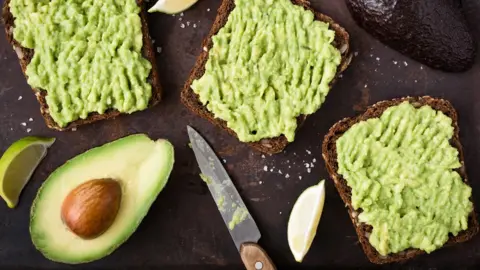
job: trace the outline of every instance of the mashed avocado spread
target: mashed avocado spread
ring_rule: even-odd
[[[234,10],[230,13],[227,24],[212,38],[213,46],[209,52],[209,58],[206,64],[204,76],[192,83],[191,87],[199,96],[200,101],[217,117],[227,122],[228,127],[235,131],[240,141],[248,142],[285,135],[289,142],[294,140],[298,116],[313,113],[319,109],[329,91],[329,84],[334,77],[341,60],[341,54],[332,44],[335,34],[326,23],[314,20],[314,14],[300,6],[292,4],[290,0],[236,0]]]
[[[451,146],[449,142],[454,132],[451,119],[442,113],[426,106],[416,109],[408,101],[388,109],[378,118],[374,118],[355,124],[337,140],[338,171],[347,181],[352,190],[351,202],[354,209],[362,209],[358,220],[374,227],[368,240],[381,255],[399,252],[409,248],[418,248],[429,253],[442,246],[449,239],[449,233],[455,235],[468,227],[468,217],[474,207],[469,199],[471,195],[471,188],[463,182],[461,176],[454,170],[461,167],[457,149]]]
[[[14,37],[23,47],[34,49],[34,56],[26,70],[29,85],[47,91],[46,101],[51,115],[55,122],[62,127],[80,118],[86,118],[89,113],[96,112],[101,114],[110,108],[125,113],[130,113],[147,108],[152,93],[151,86],[147,81],[152,65],[142,57],[142,28],[139,14],[140,8],[134,0],[11,0],[10,7],[15,20]]]

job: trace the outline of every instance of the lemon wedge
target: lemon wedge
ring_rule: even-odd
[[[55,139],[53,138],[45,138],[29,136],[21,139],[13,143],[6,151],[0,159],[0,195],[7,203],[8,207],[13,208],[17,205],[20,194],[26,184],[41,161],[45,156],[49,147],[54,143]]]
[[[149,13],[156,12],[160,12],[169,14],[173,14],[178,13],[184,11],[189,8],[197,2],[199,0],[158,0],[148,11]]]
[[[289,246],[294,257],[297,262],[302,262],[310,247],[316,234],[317,229],[323,210],[325,198],[325,190],[324,179],[318,184],[308,188],[301,194],[295,203],[289,218],[287,233]]]

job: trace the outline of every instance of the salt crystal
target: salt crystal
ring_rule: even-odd
[[[29,118],[29,121],[32,122],[33,120],[33,118]]]
[[[181,28],[185,28],[185,24],[182,23],[180,26]]]
[[[262,184],[264,183],[261,181],[259,181],[260,186]]]
[[[307,150],[305,151],[310,155],[311,155],[311,151]]]
[[[404,62],[404,65],[407,66],[408,66],[408,64],[405,60]]]
[[[266,156],[262,154],[261,158],[262,156],[263,160],[265,157]]]
[[[310,164],[309,163],[305,163],[306,168],[309,168]]]
[[[308,173],[311,173],[311,169],[309,167],[307,170]]]
[[[30,127],[29,129],[28,127],[26,131],[28,132],[26,133],[28,133],[32,132],[31,131]]]
[[[300,181],[302,178],[302,176],[299,176]]]
[[[266,166],[264,166],[264,171],[268,171],[268,167]]]
[[[277,172],[280,174],[282,174],[282,171],[280,170]]]
[[[354,51],[354,56],[358,56],[359,53],[356,51],[355,53]]]
[[[180,16],[184,16],[184,15],[183,11],[180,15]]]
[[[313,161],[314,164],[316,161],[315,157],[312,161]]]
[[[187,26],[190,26],[190,21],[188,21],[186,22]]]
[[[161,53],[162,51],[162,47],[157,47],[157,53]]]
[[[366,84],[365,83],[364,88],[367,88],[368,85]]]
[[[207,12],[210,12],[210,8],[207,8]]]
[[[397,61],[393,61],[394,65],[397,65],[399,63]]]
[[[290,176],[291,175],[287,174],[286,173],[285,178],[289,178]]]
[[[380,61],[380,58],[378,57],[375,59],[378,61]]]
[[[207,47],[203,47],[203,49],[206,53],[208,50],[208,48]]]
[[[77,128],[75,127],[71,129],[73,130],[71,131],[77,131]]]
[[[18,100],[22,100],[22,98],[24,97],[20,96],[19,95]]]
[[[196,28],[197,26],[197,24],[193,24],[193,28]]]
[[[226,163],[226,160],[225,159],[221,160],[224,162],[222,163]]]
[[[26,126],[26,123],[24,122],[21,123],[22,126]]]

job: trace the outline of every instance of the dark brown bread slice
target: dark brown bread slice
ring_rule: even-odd
[[[369,242],[368,236],[372,229],[371,226],[359,222],[357,218],[360,210],[354,210],[351,204],[351,189],[347,184],[346,180],[341,177],[337,172],[338,168],[336,146],[336,140],[340,137],[354,124],[372,118],[378,117],[388,108],[399,104],[407,100],[414,106],[418,108],[425,105],[429,105],[434,109],[442,112],[447,116],[451,118],[454,129],[454,135],[450,142],[459,152],[459,158],[462,165],[457,171],[468,185],[462,146],[460,142],[459,135],[458,119],[456,111],[449,101],[428,96],[422,97],[408,97],[379,102],[371,106],[361,115],[351,118],[346,118],[338,122],[330,129],[323,142],[322,149],[322,155],[325,161],[327,169],[342,199],[348,208],[348,212],[356,230],[360,242],[366,255],[372,263],[381,264],[408,260],[425,252],[418,249],[409,249],[405,251],[385,256],[380,255]],[[451,245],[469,240],[478,233],[479,227],[476,216],[475,210],[469,215],[468,229],[461,232],[456,236],[451,235],[448,241],[445,245]]]
[[[203,49],[197,60],[181,93],[181,99],[185,106],[197,114],[219,127],[225,130],[233,136],[237,136],[235,132],[228,127],[226,122],[215,117],[200,101],[197,94],[190,87],[193,81],[202,77],[205,72],[205,66],[208,59],[209,51],[213,47],[212,37],[226,24],[229,15],[235,7],[235,0],[224,0],[218,10],[218,14],[211,29],[209,34],[202,44]],[[349,35],[344,28],[333,21],[333,19],[310,8],[309,2],[305,0],[290,0],[293,4],[301,6],[308,10],[314,12],[316,20],[329,23],[330,29],[334,30],[336,34],[334,44],[342,53],[342,58],[341,63],[337,69],[336,75],[330,84],[331,88],[338,77],[348,66],[351,60],[349,41]],[[282,151],[289,143],[284,135],[275,138],[265,139],[257,142],[247,143],[253,148],[261,152],[269,154],[274,154]],[[302,115],[297,118],[298,128],[302,125],[308,115]]]
[[[152,67],[148,80],[152,87],[152,96],[149,103],[149,108],[160,102],[162,94],[162,87],[161,87],[156,64],[155,52],[150,38],[146,15],[145,5],[143,0],[136,0],[141,9],[140,15],[142,24],[143,40],[143,49],[142,47],[143,56],[151,63]],[[116,110],[107,110],[104,114],[92,113],[85,119],[80,119],[70,123],[65,127],[60,127],[52,118],[49,113],[49,109],[45,98],[48,93],[41,89],[34,89],[32,88],[40,105],[40,109],[43,116],[48,127],[54,129],[62,131],[72,129],[82,125],[92,123],[101,120],[112,119],[122,114]],[[7,39],[14,48],[18,56],[22,70],[25,76],[26,67],[30,62],[34,55],[34,50],[22,47],[13,37],[14,21],[15,20],[9,6],[10,0],[5,0],[2,12],[2,17],[5,28]]]

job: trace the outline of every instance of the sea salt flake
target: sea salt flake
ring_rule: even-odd
[[[28,133],[32,132],[31,131],[30,127],[29,129],[28,127],[26,131],[28,132],[26,133]]]
[[[263,171],[268,171],[268,167],[266,166],[265,165],[263,169],[265,170]]]
[[[21,123],[22,126],[26,126],[26,123],[24,122]]]
[[[22,98],[24,97],[20,96],[19,95],[18,100],[22,100]]]

